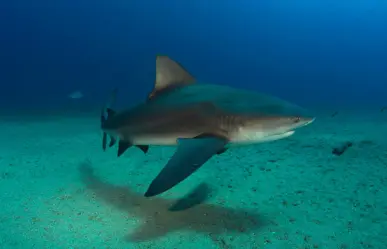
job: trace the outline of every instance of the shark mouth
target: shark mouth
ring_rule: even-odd
[[[294,134],[296,132],[293,130],[292,130],[282,133],[270,135],[262,139],[264,140],[260,141],[261,142],[273,141],[285,138],[290,136]]]

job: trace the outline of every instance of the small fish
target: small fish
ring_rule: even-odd
[[[331,113],[331,117],[336,117],[334,116],[338,115],[338,111],[335,111],[332,115]]]
[[[80,91],[76,91],[68,95],[68,98],[75,99],[80,99],[84,97],[83,93]]]
[[[381,112],[385,112],[383,111],[387,110],[387,106],[383,107],[382,107],[380,111]]]

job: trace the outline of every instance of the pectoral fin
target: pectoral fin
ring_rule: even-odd
[[[164,168],[152,182],[144,196],[149,197],[158,195],[170,189],[185,179],[197,170],[208,160],[214,155],[221,151],[228,142],[227,139],[215,136],[209,136],[207,135],[204,137],[189,139],[178,139],[178,147],[175,153]]]

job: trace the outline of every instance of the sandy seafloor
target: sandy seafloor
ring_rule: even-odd
[[[387,112],[376,112],[363,111],[359,113],[344,111],[332,118],[329,112],[320,114],[313,124],[298,131],[288,139],[241,148],[235,148],[212,159],[196,173],[177,187],[160,197],[147,199],[142,196],[151,181],[173,153],[174,148],[152,147],[147,155],[135,148],[130,149],[120,158],[116,157],[116,147],[102,153],[98,116],[53,117],[33,116],[2,116],[0,120],[0,249],[94,249],[156,248],[161,249],[233,248],[296,249],[334,249],[387,248]],[[188,203],[199,204],[185,211],[168,211],[172,203],[185,196]],[[351,140],[355,145],[339,158],[331,154],[333,146]]]

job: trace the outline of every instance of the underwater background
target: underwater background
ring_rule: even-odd
[[[0,3],[0,248],[116,249],[133,248],[273,248],[296,249],[323,248],[334,249],[387,248],[387,41],[387,2],[379,0],[359,1],[330,0],[194,1],[104,1],[74,0],[40,1],[14,0]],[[146,156],[134,149],[117,158],[115,149],[102,152],[99,112],[113,87],[119,87],[118,105],[124,108],[142,102],[152,89],[155,78],[155,59],[158,54],[167,55],[179,62],[198,79],[202,81],[261,92],[276,96],[313,111],[317,117],[315,122],[287,139],[229,151],[208,163],[191,177],[168,193],[158,198],[146,199],[142,197],[147,186],[174,152],[173,148],[155,147]],[[185,194],[199,203],[186,211],[172,212],[169,207]]]

